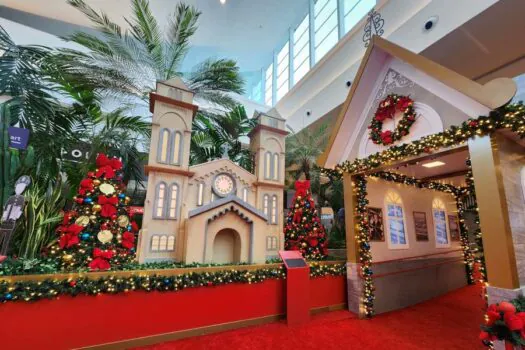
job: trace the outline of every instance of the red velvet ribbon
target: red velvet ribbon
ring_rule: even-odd
[[[116,158],[109,159],[105,154],[99,154],[96,160],[96,164],[98,169],[96,173],[96,177],[100,177],[104,175],[106,179],[114,178],[116,170],[120,170],[122,167],[122,162]]]
[[[126,248],[129,249],[134,248],[135,236],[133,233],[129,232],[125,232],[122,236],[122,238],[121,245]]]
[[[294,212],[293,221],[295,223],[299,223],[301,222],[302,214],[302,209],[300,208]]]
[[[307,193],[307,192],[310,188],[310,180],[305,180],[303,181],[296,181],[294,185],[296,190],[295,194],[294,199],[299,196],[304,197],[306,197]]]
[[[98,204],[102,205],[101,216],[104,217],[111,217],[111,216],[116,214],[117,212],[116,205],[118,205],[118,198],[116,197],[105,197],[107,196],[100,195],[98,198]]]
[[[111,266],[108,260],[112,258],[113,256],[113,252],[111,251],[104,251],[98,248],[94,248],[93,255],[94,259],[89,263],[90,270],[108,270]]]
[[[84,229],[83,226],[73,224],[69,226],[64,230],[62,230],[63,233],[59,240],[59,245],[61,249],[68,248],[69,248],[79,243],[79,241],[78,234]]]

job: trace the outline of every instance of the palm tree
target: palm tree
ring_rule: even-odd
[[[67,107],[58,102],[59,90],[52,74],[57,71],[52,59],[53,54],[51,49],[40,46],[25,46],[17,45],[0,25],[0,52],[4,52],[0,56],[0,95],[6,94],[12,96],[11,100],[6,103],[9,113],[11,125],[16,125],[30,130],[30,143],[34,148],[36,161],[31,174],[34,180],[40,181],[44,189],[49,181],[55,181],[59,173],[62,148],[73,142],[71,131],[77,120],[75,115],[70,113]]]
[[[247,136],[250,131],[256,126],[256,120],[248,118],[245,109],[242,105],[238,105],[229,112],[222,115],[207,113],[199,113],[194,120],[191,143],[190,164],[198,164],[222,157],[226,151],[228,158],[235,162],[249,171],[253,171],[253,160],[252,153],[241,143],[240,139]]]
[[[306,128],[297,133],[292,130],[292,134],[286,138],[286,164],[289,169],[295,173],[295,179],[298,179],[303,173],[308,181],[311,179],[312,171],[316,163],[317,158],[322,154],[328,140],[327,125],[323,124],[319,128],[315,129]]]
[[[175,7],[175,11],[170,15],[166,32],[162,32],[150,9],[148,0],[132,0],[132,17],[125,19],[131,29],[125,31],[105,14],[94,10],[82,0],[68,0],[68,3],[86,15],[100,34],[99,36],[79,32],[66,38],[90,50],[89,54],[72,50],[63,50],[61,57],[62,68],[70,74],[77,81],[92,87],[98,91],[118,99],[136,97],[146,101],[149,93],[154,90],[156,81],[162,81],[178,76],[182,78],[190,89],[196,93],[196,98],[230,108],[234,106],[234,102],[227,92],[243,93],[244,84],[235,61],[224,59],[209,59],[195,67],[194,71],[184,76],[180,71],[180,67],[189,49],[189,40],[196,31],[200,12],[194,7],[179,2]]]

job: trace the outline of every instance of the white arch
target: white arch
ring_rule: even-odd
[[[368,128],[361,138],[358,151],[358,158],[364,158],[372,154],[388,149],[390,146],[399,144],[408,143],[426,136],[441,132],[444,130],[442,119],[434,109],[428,105],[420,102],[415,102],[414,106],[417,116],[416,122],[411,126],[410,133],[399,141],[389,146],[377,145],[372,142],[369,137],[369,132]],[[388,119],[384,124],[383,130],[394,129],[394,121]]]
[[[277,144],[279,152],[281,152],[282,153],[284,148],[281,143],[278,139],[272,136],[271,136],[267,138],[266,137],[264,144],[266,145],[265,149],[270,149],[272,148],[268,147],[271,143],[270,141],[274,141]]]

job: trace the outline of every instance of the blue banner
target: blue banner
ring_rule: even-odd
[[[15,127],[9,127],[8,129],[9,139],[10,137],[9,147],[22,150],[26,150],[28,142],[30,133],[28,129],[19,128]]]

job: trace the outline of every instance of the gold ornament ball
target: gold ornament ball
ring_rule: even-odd
[[[63,255],[62,259],[65,261],[68,261],[72,260],[72,255],[68,254],[67,255]]]
[[[99,204],[94,204],[92,207],[93,212],[100,212],[102,208],[103,207]]]
[[[300,245],[302,245],[302,247],[306,247],[308,245],[304,242]]]
[[[97,220],[97,216],[95,215],[91,215],[89,218],[91,221],[96,222]]]
[[[298,208],[299,206],[299,204],[295,204],[295,208]]]
[[[99,186],[101,183],[102,182],[98,179],[94,179],[93,182],[93,183],[95,186]]]
[[[127,206],[131,201],[131,198],[126,196],[124,200],[124,202]]]

